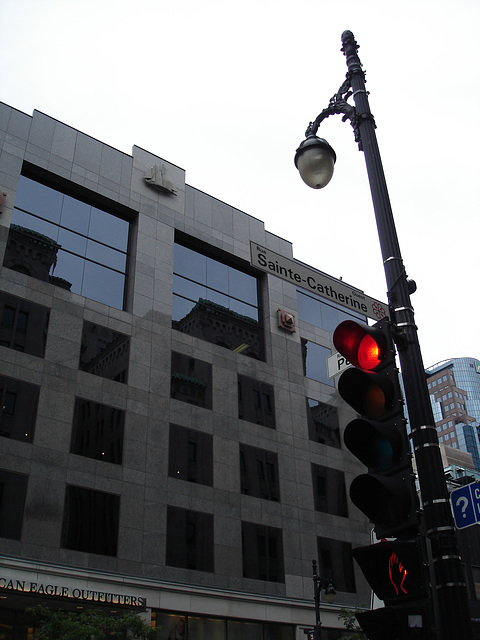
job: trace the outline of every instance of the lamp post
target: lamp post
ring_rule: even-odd
[[[328,604],[333,604],[336,599],[336,592],[332,582],[330,579],[319,577],[317,573],[317,564],[316,560],[312,560],[313,577],[314,587],[315,621],[315,627],[314,629],[313,640],[321,640],[321,631],[320,608],[321,591],[324,590],[325,595],[325,599]]]
[[[425,379],[425,373],[410,296],[415,290],[415,284],[408,280],[402,259],[384,173],[376,137],[374,119],[371,113],[365,83],[365,76],[357,52],[358,46],[351,31],[342,33],[342,51],[346,57],[347,69],[346,79],[328,105],[307,128],[306,138],[296,151],[295,162],[303,180],[313,188],[324,188],[332,177],[336,156],[329,144],[316,135],[321,122],[330,115],[341,114],[343,121],[349,120],[354,130],[355,140],[364,153],[384,266],[394,337],[400,360],[422,501],[425,533],[431,544],[433,570],[431,574],[432,594],[437,593],[436,632],[441,640],[470,640],[472,636],[465,583],[448,495],[433,414]],[[355,107],[347,102],[352,95]]]

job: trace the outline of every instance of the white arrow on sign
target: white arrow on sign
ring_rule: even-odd
[[[327,358],[327,370],[328,378],[332,378],[342,372],[346,369],[352,366],[350,362],[343,356],[338,352],[333,354]]]

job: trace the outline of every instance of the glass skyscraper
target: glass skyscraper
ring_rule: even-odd
[[[480,421],[480,361],[474,358],[465,357],[445,360],[427,368],[427,381],[440,443],[456,448],[470,452],[473,457],[475,467],[480,470],[480,444],[478,432]]]

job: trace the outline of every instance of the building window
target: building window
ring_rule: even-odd
[[[312,464],[312,477],[314,498],[315,510],[343,517],[348,517],[347,501],[345,485],[345,479],[344,472],[334,469],[316,464]]]
[[[169,476],[190,482],[213,486],[213,440],[212,435],[180,426],[171,424],[170,426],[169,443]]]
[[[299,319],[310,324],[323,329],[328,332],[333,333],[335,329],[342,321],[355,319],[358,322],[365,322],[365,316],[353,311],[349,312],[342,306],[326,302],[318,297],[310,295],[303,291],[297,290],[297,304]]]
[[[89,553],[99,554],[109,556],[116,556],[117,552],[120,499],[119,495],[112,494],[67,484],[66,492],[61,545],[64,548]]]
[[[162,611],[153,609],[151,615],[152,627],[161,631],[161,640],[167,639],[180,640],[295,640],[295,626],[291,624],[286,624],[274,622],[256,622],[241,620],[221,618],[215,618],[199,615],[190,615],[174,611]]]
[[[211,514],[188,510],[168,505],[167,517],[166,565],[170,566],[207,572],[214,572],[213,518]]]
[[[271,428],[275,428],[274,395],[274,390],[272,385],[242,375],[238,375],[238,396],[239,418],[245,420]]]
[[[336,590],[342,592],[355,592],[356,588],[355,583],[351,544],[343,541],[320,537],[317,537],[318,559],[318,575],[332,580]]]
[[[194,405],[208,409],[212,409],[212,368],[211,364],[183,354],[172,352],[171,363],[171,397]]]
[[[247,578],[275,582],[285,582],[284,572],[283,551],[282,533],[281,529],[248,522],[242,522],[242,542],[243,576]]]
[[[309,435],[309,439],[315,442],[336,448],[341,448],[339,421],[337,408],[331,405],[309,398],[307,398],[307,414]]]
[[[94,402],[83,398],[76,398],[75,404],[71,445],[71,453],[117,464],[122,464],[125,413],[123,410]]]
[[[334,386],[334,380],[328,378],[327,363],[327,359],[331,354],[331,350],[318,344],[302,338],[301,341],[302,354],[304,370],[304,375],[309,378],[313,379],[330,386]]]
[[[174,249],[174,267],[172,325],[177,330],[257,359],[264,360],[263,337],[259,304],[259,279],[247,271],[216,258],[211,257],[197,250],[176,242]]]
[[[17,540],[21,539],[23,517],[27,487],[28,477],[25,475],[0,469],[0,537]]]
[[[82,338],[79,365],[80,370],[105,378],[126,384],[128,379],[128,372],[130,341],[130,337],[124,334],[93,323],[85,321],[83,325]]]
[[[122,207],[86,190],[46,174],[39,175],[41,170],[33,168],[36,179],[22,175],[19,182],[4,262],[5,266],[111,306],[123,309],[129,256],[128,252],[130,224],[124,217],[119,217]]]
[[[240,468],[241,490],[242,494],[278,502],[280,497],[277,454],[266,450],[260,449],[242,444],[240,444]]]
[[[33,440],[38,405],[39,387],[25,382],[0,376],[0,436],[16,440],[27,442],[32,442]]]
[[[42,358],[44,357],[48,328],[50,310],[46,307],[5,293],[0,291],[0,345],[9,348]]]

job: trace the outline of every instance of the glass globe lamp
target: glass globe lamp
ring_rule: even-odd
[[[314,135],[309,135],[300,145],[296,151],[295,158],[295,165],[299,171],[301,177],[308,186],[315,189],[319,189],[325,187],[330,181],[333,175],[336,155],[333,149],[327,141]]]

